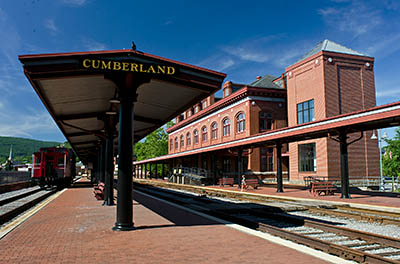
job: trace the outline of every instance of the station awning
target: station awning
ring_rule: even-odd
[[[84,163],[96,155],[96,149],[99,145],[99,141],[104,137],[104,117],[113,114],[118,122],[118,81],[128,73],[132,74],[133,78],[145,78],[149,80],[138,88],[134,111],[134,142],[138,141],[157,128],[161,126],[194,104],[220,89],[222,82],[226,76],[225,74],[134,50],[114,50],[110,51],[64,53],[29,55],[23,55],[18,57],[23,65],[25,74],[43,103],[76,153]]]

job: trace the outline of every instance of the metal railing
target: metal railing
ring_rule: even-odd
[[[0,171],[0,184],[8,184],[18,182],[30,181],[31,179],[31,174],[30,172],[12,171]]]

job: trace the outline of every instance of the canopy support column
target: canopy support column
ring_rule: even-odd
[[[282,168],[282,153],[281,155],[282,144],[279,140],[276,144],[277,160],[277,192],[283,192],[283,185]]]
[[[238,183],[238,187],[240,190],[241,186],[241,182],[242,166],[242,154],[243,150],[242,148],[238,148],[238,171],[237,175]]]
[[[117,208],[117,219],[113,230],[126,231],[135,229],[133,221],[133,196],[132,198],[133,188],[132,178],[133,146],[134,104],[137,96],[136,91],[139,86],[144,83],[149,82],[149,78],[144,79],[136,75],[137,79],[134,79],[134,75],[131,73],[126,73],[120,82],[117,82],[120,99],[119,131],[118,146],[118,152],[119,156],[118,165],[118,185]]]

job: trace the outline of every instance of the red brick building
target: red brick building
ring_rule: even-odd
[[[169,134],[169,154],[230,142],[265,131],[296,125],[373,107],[376,103],[373,71],[374,59],[325,39],[297,62],[286,68],[284,73],[279,78],[268,75],[258,78],[249,85],[226,82],[223,86],[223,98],[211,96],[195,105],[176,118],[176,124],[167,130]],[[334,180],[340,178],[339,144],[331,138],[320,139],[298,142],[283,146],[283,177],[292,182],[301,182],[304,176],[319,176]],[[366,131],[361,140],[349,146],[349,166],[350,180],[367,179],[375,179],[379,174],[378,146],[376,141],[370,139],[372,132]],[[211,171],[215,178],[237,174],[237,154],[223,150],[205,154],[197,154],[174,160],[174,166],[197,167]],[[246,150],[243,156],[244,174],[254,175],[261,179],[274,178],[276,173],[275,148],[268,146]],[[358,138],[359,134],[350,137]]]

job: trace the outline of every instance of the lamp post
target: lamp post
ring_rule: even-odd
[[[380,191],[384,191],[383,178],[383,174],[382,157],[382,138],[385,139],[387,138],[387,134],[385,131],[382,137],[380,129],[377,129],[378,133],[378,137],[375,135],[374,130],[371,138],[372,139],[378,139],[379,156],[380,164],[380,176],[379,189]]]

